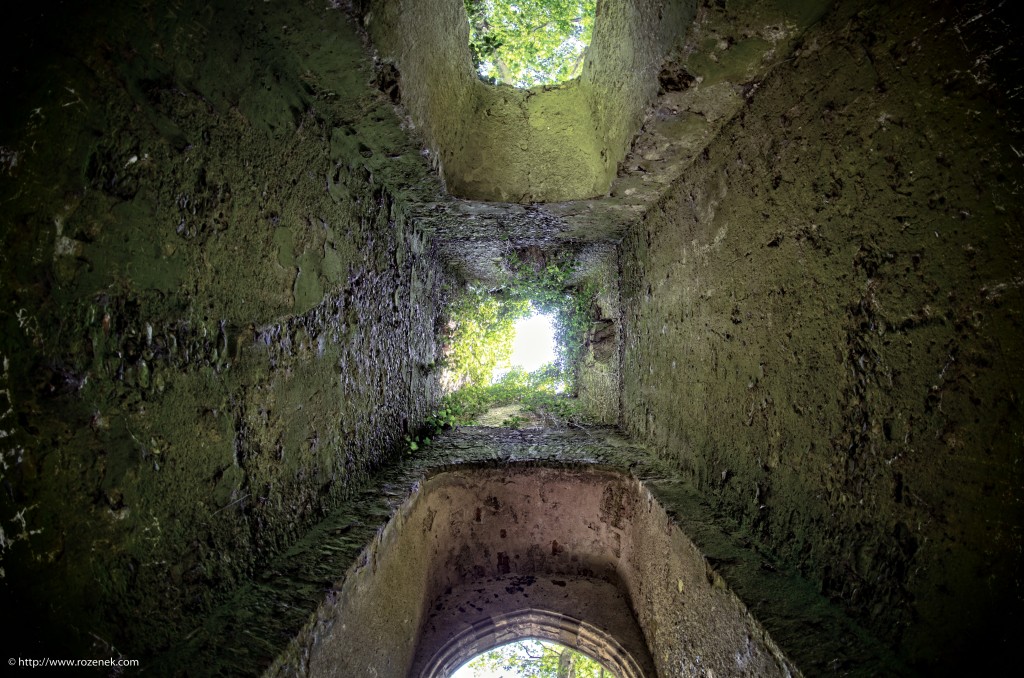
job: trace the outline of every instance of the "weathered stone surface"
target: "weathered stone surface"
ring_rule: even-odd
[[[49,649],[77,657],[120,652],[143,661],[178,644],[260,567],[299,537],[374,469],[392,457],[405,429],[425,417],[437,396],[435,333],[446,276],[420,229],[408,218],[394,185],[375,172],[374,158],[391,157],[390,177],[401,176],[405,156],[425,175],[429,167],[400,129],[389,102],[367,85],[373,73],[354,28],[342,12],[258,3],[248,12],[228,3],[181,3],[170,22],[161,4],[135,14],[114,9],[53,18],[48,30],[75,58],[27,53],[13,63],[51,76],[23,86],[6,111],[1,143],[11,156],[0,177],[4,213],[0,238],[0,353],[4,378],[0,443],[0,574],[4,609],[24,609],[10,656]],[[350,128],[361,141],[346,143]]]
[[[534,203],[604,196],[657,89],[656,74],[665,55],[684,34],[694,13],[693,0],[652,0],[603,3],[595,21],[593,37],[579,78],[558,87],[537,87],[525,90],[482,83],[473,70],[469,48],[469,27],[461,0],[426,0],[419,2],[391,2],[380,0],[366,3],[362,22],[384,60],[402,73],[402,103],[423,134],[451,195],[469,199],[510,203]]]
[[[331,594],[271,671],[272,675],[330,675],[330,671],[403,675],[413,657],[419,624],[430,625],[428,612],[444,601],[439,592],[474,581],[481,571],[483,587],[506,575],[564,580],[570,576],[618,585],[637,616],[659,675],[685,675],[689,667],[711,666],[717,675],[776,675],[824,656],[868,674],[900,675],[900,666],[796,575],[779,569],[740,534],[720,531],[710,509],[670,465],[608,428],[595,427],[582,431],[541,432],[469,427],[442,437],[433,446],[375,478],[361,499],[340,508],[275,566],[275,571],[291,573],[238,600],[270,601],[289,598],[287,591],[316,571],[318,579],[342,564],[349,571],[331,585]],[[347,544],[351,524],[379,535],[358,559]],[[757,601],[757,614],[769,620],[766,632],[749,618],[740,600]],[[511,586],[515,601],[542,591],[523,581]],[[249,613],[227,608],[218,626],[237,627],[232,619]],[[453,494],[482,491],[478,501],[462,500]],[[774,646],[796,648],[787,661]],[[613,624],[599,615],[590,617],[615,633]],[[734,598],[730,588],[739,587],[741,599]],[[336,558],[334,543],[347,558]],[[212,645],[202,652],[217,654]]]
[[[775,68],[672,192],[634,228],[620,246],[624,320],[623,419],[626,430],[674,461],[739,529],[817,582],[822,592],[890,641],[925,675],[978,661],[1000,666],[1021,618],[1021,417],[1016,403],[1022,380],[1019,281],[1020,198],[1019,107],[1005,95],[1013,85],[987,62],[998,51],[1019,49],[1000,18],[977,6],[949,11],[913,3],[892,7],[841,2],[827,23],[808,32],[793,57]]]
[[[636,6],[647,23],[609,24],[614,48],[627,51],[653,34],[677,36],[646,55],[604,106],[561,112],[555,98],[592,101],[596,80],[544,97],[505,93],[491,120],[601,119],[608,137],[581,143],[565,129],[530,129],[527,146],[485,148],[469,128],[454,129],[447,150],[416,110],[430,100],[460,125],[471,115],[460,96],[487,88],[475,80],[461,93],[438,91],[427,60],[422,77],[368,56],[375,22],[430,3],[354,3],[355,25],[337,3],[183,2],[122,6],[28,3],[25,22],[9,9],[0,134],[0,604],[18,623],[3,642],[8,656],[138,657],[149,674],[250,675],[262,672],[307,625],[279,666],[301,669],[318,605],[330,606],[345,575],[419,483],[459,465],[599,468],[642,484],[705,558],[710,591],[733,591],[799,670],[809,674],[1011,673],[1021,610],[1021,352],[1019,40],[1007,3],[745,0],[699,3],[688,33],[651,23],[656,2],[608,4],[612,15]],[[579,391],[603,422],[620,420],[633,443],[603,429],[463,431],[401,464],[396,440],[416,428],[435,402],[438,335],[448,282],[497,280],[503,256],[517,250],[539,262],[567,249],[587,264],[579,277],[605,281]],[[569,159],[549,144],[579,149],[578,185],[603,176],[601,189],[548,193],[556,179],[522,175],[534,155],[559,174]],[[521,204],[452,198],[437,171],[461,166],[493,196]],[[508,187],[475,175],[497,158],[511,167]],[[691,647],[660,642],[651,659],[688,657]],[[447,44],[461,33],[458,2],[448,2]]]

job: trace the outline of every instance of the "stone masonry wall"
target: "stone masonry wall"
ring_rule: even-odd
[[[747,105],[713,142],[680,184],[622,242],[624,427],[694,478],[725,523],[737,524],[761,547],[790,563],[926,674],[956,666],[1001,663],[1010,652],[1010,630],[1021,620],[1021,362],[1021,172],[1018,89],[1011,76],[1021,54],[1007,16],[987,3],[843,3],[764,79],[746,86]]]
[[[436,398],[435,335],[443,275],[379,162],[387,156],[393,171],[429,171],[402,130],[387,98],[367,85],[374,79],[359,39],[344,13],[320,6],[188,2],[150,5],[134,12],[53,13],[4,76],[11,97],[2,128],[0,252],[0,353],[3,369],[0,391],[0,579],[5,609],[22,609],[10,656],[54,654],[146,657],[168,650],[268,558],[285,548],[372,470],[393,458],[403,431],[416,425]]]

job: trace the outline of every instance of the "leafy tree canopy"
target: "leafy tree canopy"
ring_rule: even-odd
[[[481,76],[490,80],[524,88],[567,81],[578,76],[582,68],[584,52],[591,39],[597,0],[464,0],[470,25],[470,45],[474,62]]]
[[[568,393],[575,393],[575,367],[583,350],[586,333],[591,321],[591,308],[596,292],[592,284],[579,285],[570,283],[579,266],[572,253],[561,253],[534,265],[523,261],[513,251],[506,260],[511,274],[501,288],[492,291],[472,285],[456,294],[449,308],[444,382],[448,392],[470,386],[483,386],[491,383],[495,368],[507,366],[512,350],[515,322],[536,312],[553,315],[557,358],[555,366],[541,371],[556,376],[542,383],[561,382]]]
[[[448,360],[450,380],[458,386],[489,383],[495,368],[506,363],[512,352],[513,328],[515,321],[528,316],[532,310],[527,300],[502,300],[479,288],[470,288],[456,300],[450,311],[451,321],[453,325],[450,341],[450,354]]]
[[[505,678],[614,678],[614,674],[590,657],[573,649],[556,643],[534,640],[522,640],[495,648],[476,657],[456,674],[460,678],[471,678],[477,676],[501,676]]]

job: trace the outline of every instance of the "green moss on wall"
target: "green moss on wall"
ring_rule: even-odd
[[[934,660],[999,665],[1009,644],[1003,619],[1019,619],[1020,536],[1019,399],[1021,337],[1016,282],[1021,253],[1015,184],[1021,176],[1009,103],[992,71],[962,71],[990,50],[1012,49],[997,19],[963,43],[948,29],[925,33],[946,20],[919,7],[857,6],[849,2],[821,30],[805,35],[804,48],[761,83],[740,115],[725,127],[690,174],[623,242],[621,260],[626,341],[623,397],[625,426],[691,474],[727,519],[817,582],[823,592],[886,638],[925,674],[939,670]]]
[[[392,178],[429,168],[406,138],[385,97],[368,86],[372,72],[346,15],[332,9],[261,5],[251,10],[226,3],[183,3],[168,17],[163,6],[130,13],[111,10],[71,22],[66,45],[73,58],[49,57],[35,87],[19,93],[29,104],[1,130],[5,158],[0,187],[5,208],[0,227],[0,356],[3,366],[0,454],[0,587],[6,609],[25,609],[10,655],[61,653],[79,657],[120,652],[143,661],[181,642],[219,602],[395,453],[404,428],[425,416],[437,394],[435,327],[444,275],[428,254],[424,234],[408,221]],[[358,125],[358,144],[337,143]]]

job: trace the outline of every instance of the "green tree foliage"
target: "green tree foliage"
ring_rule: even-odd
[[[582,68],[584,51],[590,42],[593,28],[596,0],[464,0],[470,26],[470,47],[475,65],[482,76],[493,81],[523,87],[564,82],[578,76]]]
[[[576,273],[576,262],[572,253],[562,253],[538,266],[523,262],[513,253],[507,258],[511,274],[501,289],[493,291],[471,286],[457,296],[449,308],[449,337],[447,343],[445,363],[448,384],[453,390],[467,386],[483,386],[489,384],[495,367],[505,366],[512,351],[515,321],[537,312],[554,316],[555,336],[557,358],[554,377],[548,374],[548,382],[560,382],[566,392],[575,393],[575,366],[580,356],[591,320],[591,310],[596,293],[592,284],[572,285],[571,281]]]
[[[489,383],[494,369],[506,363],[511,355],[514,336],[513,327],[517,320],[529,316],[531,309],[527,299],[502,300],[480,288],[470,288],[457,298],[450,311],[451,322],[454,326],[449,342],[447,365],[449,377],[456,386],[463,386],[472,384],[481,385]]]
[[[590,657],[573,649],[555,643],[533,640],[524,640],[497,647],[474,658],[467,666],[469,676],[479,676],[496,675],[505,678],[614,678],[614,674]],[[460,676],[468,674],[459,671]]]
[[[523,262],[513,253],[509,259],[509,265],[513,273],[513,280],[507,287],[506,294],[512,300],[527,300],[542,313],[554,315],[557,365],[560,370],[560,378],[569,393],[575,393],[575,369],[583,349],[587,331],[592,320],[591,310],[596,294],[596,287],[591,283],[573,286],[569,283],[576,271],[573,255],[564,253],[539,268]]]

